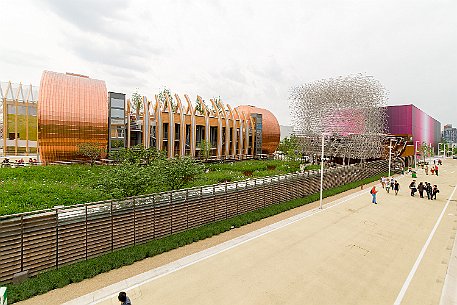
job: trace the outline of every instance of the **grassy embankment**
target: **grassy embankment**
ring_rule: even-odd
[[[317,193],[306,197],[270,206],[225,220],[209,224],[184,232],[176,234],[157,240],[153,240],[141,245],[133,246],[119,250],[91,259],[66,266],[57,269],[46,271],[19,284],[7,284],[9,296],[9,301],[12,303],[27,299],[37,295],[42,294],[54,289],[63,287],[71,283],[75,283],[95,276],[113,269],[119,268],[133,263],[171,250],[227,231],[234,227],[239,227],[280,213],[315,201],[319,199],[319,194]],[[376,176],[324,191],[323,196],[328,197],[360,186],[378,180],[387,173],[383,173]]]
[[[96,186],[102,176],[109,176],[114,167],[108,166],[70,165],[72,166],[56,165],[54,166],[44,166],[13,168],[0,168],[0,215],[5,215],[42,209],[51,208],[57,205],[70,205],[110,199],[114,197]],[[299,167],[299,163],[274,160],[261,161],[252,160],[236,162],[224,163],[204,164],[205,170],[192,180],[186,183],[184,187],[200,186],[228,181],[242,180],[251,177],[261,177],[289,173],[297,171]],[[154,192],[146,186],[141,194],[148,194]],[[168,191],[165,185],[161,188],[154,187],[154,191]]]

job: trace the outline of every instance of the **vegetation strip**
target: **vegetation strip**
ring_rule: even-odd
[[[73,205],[112,199],[121,199],[132,196],[149,194],[178,189],[244,180],[249,177],[254,178],[292,173],[299,170],[300,163],[296,161],[266,160],[253,160],[219,163],[206,163],[202,164],[188,158],[172,159],[159,158],[151,161],[152,156],[147,159],[149,163],[141,163],[145,158],[129,152],[129,160],[115,166],[101,166],[79,165],[64,166],[60,165],[40,166],[34,166],[19,168],[0,168],[0,215],[5,215],[44,209],[64,205]],[[308,165],[304,170],[318,169],[319,166]],[[157,152],[146,151],[152,154]],[[145,150],[140,153],[145,154]]]
[[[229,231],[233,226],[237,228],[283,212],[319,200],[319,192],[309,196],[270,206],[225,220],[209,224],[160,239],[150,241],[144,244],[129,247],[122,249],[91,259],[56,269],[43,272],[18,284],[12,284],[0,285],[8,287],[8,300],[13,303],[27,299],[37,295],[43,294],[54,289],[63,287],[71,283],[76,283],[108,271],[132,264],[137,261],[163,253],[197,241],[205,239],[224,232]],[[323,197],[329,197],[377,180],[387,173],[382,173],[373,177],[365,179],[323,191]]]

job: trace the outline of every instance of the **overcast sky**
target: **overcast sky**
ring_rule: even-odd
[[[200,95],[205,99],[219,96],[232,106],[247,104],[270,109],[284,126],[291,123],[288,96],[291,87],[316,80],[361,72],[376,77],[389,91],[389,105],[414,104],[441,122],[457,124],[457,0],[408,1],[394,0],[364,1],[304,1],[251,1],[247,0],[205,1],[76,0],[72,1],[49,0],[45,1],[0,0],[0,80],[38,84],[43,70],[80,73],[98,79],[105,80],[109,91],[122,92],[129,96],[137,89],[151,99],[163,86],[178,94]]]

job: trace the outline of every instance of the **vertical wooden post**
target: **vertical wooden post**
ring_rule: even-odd
[[[88,248],[87,250],[88,242],[88,225],[87,220],[88,222],[88,209],[86,204],[85,206],[85,260],[87,260],[88,254]]]
[[[24,249],[24,216],[25,215],[21,214],[21,262],[20,264],[21,268],[21,272],[23,271],[23,267]]]
[[[113,201],[111,201],[110,204],[110,215],[111,231],[111,251],[113,251],[114,247],[114,236],[113,219]]]
[[[55,211],[56,230],[56,252],[55,257],[56,263],[55,263],[57,270],[59,266],[59,261],[58,263],[59,257],[59,225],[58,212],[58,208],[56,208]]]

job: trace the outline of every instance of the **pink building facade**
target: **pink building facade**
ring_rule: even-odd
[[[388,131],[390,134],[401,135],[408,135],[413,144],[417,141],[421,143],[425,142],[425,143],[430,144],[435,148],[441,139],[441,123],[415,106],[413,105],[400,105],[398,106],[388,106],[386,107],[388,119]]]

